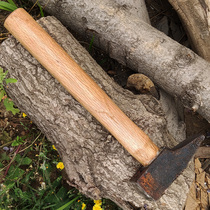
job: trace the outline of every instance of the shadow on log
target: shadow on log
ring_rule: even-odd
[[[111,199],[124,209],[132,209],[133,206],[140,207],[147,205],[149,210],[150,208],[159,209],[179,209],[183,208],[190,184],[194,178],[193,164],[191,161],[188,167],[166,191],[159,201],[156,202],[146,197],[134,183],[130,182],[130,178],[134,175],[140,164],[89,114],[24,48],[12,37],[2,43],[0,47],[0,66],[9,71],[8,77],[16,78],[18,82],[14,84],[10,84],[6,89],[9,95],[20,109],[25,112],[55,146],[58,150],[61,157],[64,163],[66,172],[69,179],[69,184],[77,188],[86,195],[94,199],[99,199],[102,197]],[[54,16],[40,19],[40,24],[102,88],[126,114],[129,117],[149,135],[152,140],[160,147],[167,146],[171,147],[175,145],[178,140],[173,139],[167,129],[167,123],[165,119],[165,115],[158,101],[151,96],[145,95],[141,95],[137,96],[117,85],[97,64],[86,51],[60,23]]]

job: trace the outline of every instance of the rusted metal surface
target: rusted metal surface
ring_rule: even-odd
[[[152,163],[148,166],[144,168],[139,170],[132,179],[132,181],[136,181],[144,190],[147,194],[156,200],[162,196],[164,192],[181,173],[187,166],[188,162],[190,161],[192,157],[195,153],[197,149],[205,138],[204,134],[194,138],[188,139],[184,141],[172,149],[165,148]]]

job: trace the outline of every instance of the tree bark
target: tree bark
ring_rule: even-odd
[[[132,14],[126,9],[113,6],[110,0],[102,1],[94,1],[80,0],[75,2],[70,0],[66,1],[61,1],[49,0],[45,8],[50,14],[54,15],[67,26],[79,34],[85,34],[91,37],[95,34],[95,44],[109,53],[109,55],[121,63],[138,72],[143,73],[153,80],[159,86],[173,96],[181,100],[184,106],[199,112],[205,118],[210,122],[210,96],[209,89],[210,79],[209,75],[210,71],[210,64],[187,48],[174,41],[148,24],[140,20],[136,15]],[[44,0],[39,1],[43,4]]]
[[[194,177],[193,164],[191,161],[187,168],[173,183],[166,191],[159,201],[155,201],[147,198],[136,185],[130,181],[140,164],[87,112],[21,45],[12,37],[2,43],[0,47],[0,66],[9,71],[8,77],[16,78],[18,82],[5,87],[9,95],[18,107],[28,115],[31,119],[57,148],[64,163],[66,172],[69,178],[69,184],[77,188],[86,195],[94,199],[109,198],[115,202],[124,209],[133,209],[133,206],[140,207],[147,205],[148,209],[180,209],[184,206],[186,197],[190,184]],[[60,22],[53,17],[42,18],[39,22],[43,27],[70,55],[106,92],[114,101],[136,124],[142,128],[159,147],[166,146],[172,147],[179,141],[172,138],[167,129],[167,124],[164,113],[158,101],[151,96],[145,95],[141,95],[137,96],[117,85],[97,64],[90,56],[86,50],[80,45]]]
[[[190,39],[194,50],[196,52],[202,57],[208,61],[210,61],[210,1],[206,0],[169,0],[170,4],[172,5],[179,15]]]

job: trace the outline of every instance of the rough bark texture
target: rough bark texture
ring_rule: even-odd
[[[149,209],[181,209],[184,205],[189,188],[194,176],[193,165],[191,161],[187,168],[169,188],[159,201],[153,201],[146,197],[136,185],[129,181],[140,165],[78,102],[69,94],[22,46],[12,37],[2,43],[0,47],[0,66],[9,71],[8,77],[16,78],[19,82],[8,85],[7,92],[21,110],[25,112],[38,126],[48,138],[56,146],[63,160],[67,174],[70,180],[69,183],[91,198],[98,199],[102,197],[109,198],[125,209],[132,209],[130,204],[140,207],[147,205]],[[60,23],[53,17],[42,18],[39,22],[51,35],[75,60],[107,93],[124,112],[138,125],[142,128],[159,147],[166,146],[170,147],[176,144],[178,140],[173,139],[166,128],[166,121],[162,110],[158,101],[151,96],[143,95],[136,96],[129,91],[123,89],[114,82],[96,63],[87,52]]]
[[[181,18],[184,25],[191,40],[192,45],[195,51],[202,57],[208,61],[210,61],[210,1],[208,0],[169,0],[170,3],[174,8],[177,12]]]
[[[142,21],[136,16],[126,9],[115,7],[111,0],[102,1],[90,0],[92,1],[82,0],[77,1],[67,0],[50,0],[48,1],[40,0],[41,3],[48,2],[45,8],[49,13],[54,15],[68,27],[80,34],[85,34],[90,36],[95,35],[95,44],[109,53],[109,55],[132,69],[145,74],[168,93],[180,99],[185,107],[192,108],[197,111],[210,122],[210,109],[209,105],[210,101],[210,79],[209,75],[210,71],[210,64],[185,47],[174,41],[148,24]]]
[[[136,16],[137,17],[143,21],[150,24],[150,20],[147,11],[146,6],[144,0],[128,0],[130,1],[124,0],[116,0],[111,2],[112,7],[115,7],[119,9],[123,9],[122,8],[132,15]],[[110,3],[110,1],[107,1],[108,2]],[[105,2],[105,1],[107,0],[103,1]]]

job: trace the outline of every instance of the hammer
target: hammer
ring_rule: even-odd
[[[176,178],[186,167],[198,147],[205,137],[201,135],[189,140],[186,140],[171,150],[166,148],[161,151],[143,131],[120,110],[120,109],[109,97],[62,48],[24,9],[20,8],[10,14],[5,21],[4,26],[40,63],[44,67],[52,74],[54,78],[58,80],[65,89],[105,127],[124,147],[128,152],[144,166],[143,170],[139,170],[134,176],[132,180],[135,180],[145,191],[148,195],[157,200],[161,197],[164,192]]]

